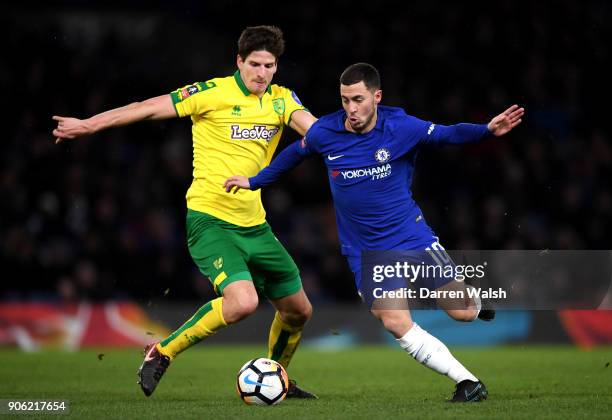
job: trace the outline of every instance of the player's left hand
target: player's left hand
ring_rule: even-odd
[[[95,131],[92,126],[88,121],[74,118],[58,116],[54,116],[51,118],[57,122],[57,127],[52,131],[56,139],[54,144],[58,144],[66,140],[69,140],[84,136],[93,134]]]
[[[244,176],[232,176],[225,181],[224,187],[227,193],[233,190],[234,195],[241,189],[250,189],[250,183],[248,177]]]
[[[522,122],[522,118],[524,114],[525,109],[515,104],[510,107],[500,114],[492,119],[489,123],[488,126],[489,131],[494,135],[498,137],[503,135],[507,133]]]

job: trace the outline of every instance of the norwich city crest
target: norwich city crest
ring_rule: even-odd
[[[281,98],[273,100],[273,107],[275,112],[280,115],[283,115],[285,111],[285,105],[284,98]]]
[[[221,258],[216,259],[213,263],[214,268],[218,270],[222,268],[223,264],[223,257],[219,257]]]

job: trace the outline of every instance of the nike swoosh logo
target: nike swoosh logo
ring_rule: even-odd
[[[152,346],[150,350],[149,350],[145,356],[145,362],[151,361],[155,358],[150,355],[156,350],[155,346],[156,345]]]
[[[270,385],[269,385],[255,381],[256,380],[251,379],[251,374],[250,374],[245,377],[244,382],[249,385],[257,385],[266,387],[270,387]]]
[[[342,155],[332,156],[328,154],[328,160],[332,161],[342,157],[345,155]]]
[[[468,391],[466,390],[464,391],[466,399],[469,400],[481,389],[481,384],[478,384],[473,390],[468,393]]]

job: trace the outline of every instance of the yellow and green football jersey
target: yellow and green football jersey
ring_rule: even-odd
[[[258,225],[265,222],[265,213],[261,201],[261,191],[240,190],[237,194],[227,194],[223,188],[224,180],[233,175],[254,176],[270,162],[280,139],[284,126],[289,124],[293,112],[305,109],[291,90],[274,84],[270,85],[261,99],[249,92],[238,71],[232,76],[192,84],[171,93],[173,103],[179,117],[191,116],[193,141],[193,181],[186,195],[188,208],[209,214],[224,221],[243,227]]]

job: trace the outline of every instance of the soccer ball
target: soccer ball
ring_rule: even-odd
[[[273,360],[265,358],[256,358],[245,363],[239,371],[237,377],[237,392],[241,399],[248,405],[274,405],[280,403],[286,396],[288,389],[288,377],[286,372],[282,365]]]

